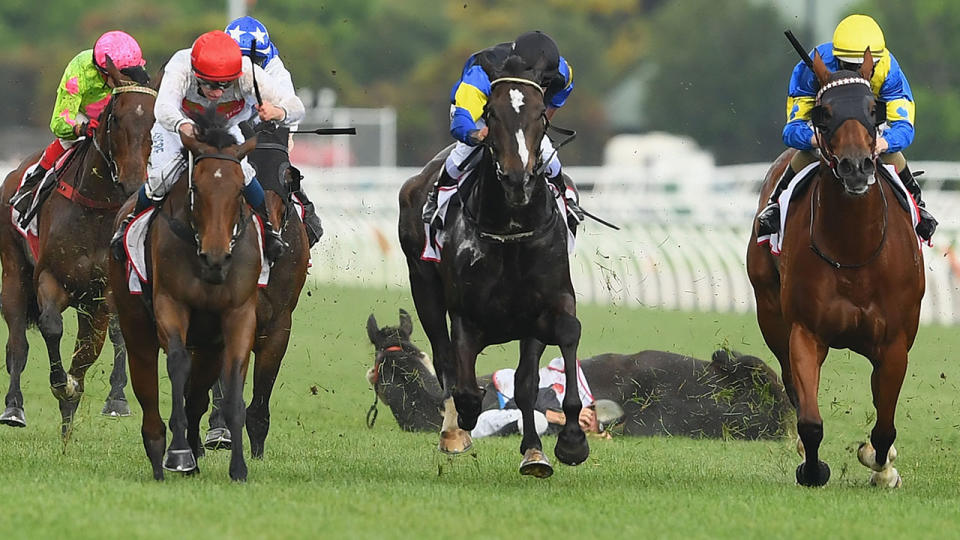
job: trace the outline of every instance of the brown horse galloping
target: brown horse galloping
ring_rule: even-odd
[[[146,72],[134,71],[137,81],[117,70],[108,57],[108,85],[113,88],[112,98],[99,119],[99,126],[89,142],[80,142],[71,161],[59,174],[56,192],[41,208],[38,215],[38,248],[36,256],[12,223],[9,199],[17,190],[24,171],[40,157],[38,152],[5,177],[0,200],[0,259],[2,263],[3,283],[0,299],[3,316],[9,331],[5,360],[11,379],[0,423],[14,426],[26,426],[19,378],[26,365],[28,350],[26,330],[30,324],[38,324],[49,354],[51,390],[58,399],[62,418],[62,434],[67,434],[84,388],[84,374],[100,354],[110,318],[107,297],[108,242],[112,234],[114,216],[125,199],[142,185],[146,176],[146,163],[151,147],[149,132],[154,120],[153,112],[157,81],[149,88]],[[104,414],[130,414],[123,391],[126,382],[124,346],[119,330],[111,323],[110,336],[114,344],[115,358],[110,390]],[[64,372],[59,348],[63,330],[62,312],[69,306],[77,310],[78,330],[70,371]]]
[[[812,116],[822,155],[819,170],[807,188],[791,202],[779,258],[757,242],[755,229],[747,251],[747,270],[755,292],[759,325],[766,342],[781,363],[784,384],[798,414],[798,450],[805,459],[795,471],[798,484],[818,487],[829,481],[830,469],[817,455],[823,436],[823,422],[817,405],[821,367],[830,348],[847,348],[868,358],[873,366],[871,384],[877,416],[870,438],[857,452],[861,463],[872,469],[871,484],[893,487],[900,485],[900,477],[892,463],[896,457],[894,420],[897,401],[906,370],[908,353],[917,334],[921,301],[925,288],[923,259],[910,215],[899,208],[891,185],[876,171],[875,143],[878,131],[873,115],[878,105],[868,83],[873,67],[872,57],[868,49],[860,72],[841,71],[831,74],[818,55],[812,65],[821,87]],[[790,149],[778,158],[767,174],[759,199],[762,208],[792,154]]]
[[[110,260],[110,278],[122,331],[128,347],[132,385],[143,410],[142,437],[155,479],[163,479],[163,469],[188,473],[197,470],[196,458],[202,455],[198,424],[209,403],[209,391],[222,369],[226,383],[226,414],[228,426],[236,435],[233,442],[229,474],[233,480],[246,480],[247,469],[243,456],[241,429],[244,422],[242,389],[256,328],[257,283],[261,268],[261,258],[253,216],[243,199],[244,177],[239,161],[256,145],[256,138],[238,146],[230,133],[220,126],[200,125],[197,138],[182,136],[183,145],[195,155],[192,178],[186,172],[176,183],[151,224],[147,239],[147,258],[152,290],[152,312],[142,299],[128,291],[125,261]],[[164,458],[166,430],[158,408],[158,354],[160,346],[167,352],[167,370],[172,388],[171,443]]]

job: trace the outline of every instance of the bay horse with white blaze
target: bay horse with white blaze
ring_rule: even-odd
[[[3,316],[9,331],[6,353],[10,384],[6,399],[6,409],[0,417],[0,423],[22,427],[26,425],[19,379],[26,364],[28,349],[26,330],[29,324],[37,324],[44,338],[50,362],[50,386],[58,401],[62,417],[61,434],[67,434],[84,389],[84,374],[100,354],[108,327],[115,354],[110,391],[103,413],[111,415],[130,415],[123,389],[126,383],[124,344],[118,328],[112,323],[107,297],[108,242],[112,234],[114,218],[123,201],[143,184],[151,146],[149,131],[154,122],[153,112],[158,80],[151,85],[144,68],[128,68],[121,73],[107,57],[107,84],[113,88],[111,99],[100,115],[99,124],[93,135],[77,144],[57,175],[55,193],[39,210],[37,254],[10,220],[12,210],[9,200],[17,191],[25,170],[40,158],[38,152],[5,177],[0,200],[0,259],[2,263],[3,283],[0,299]],[[68,306],[77,310],[78,331],[70,371],[64,372],[59,348],[63,332],[62,313]]]
[[[483,154],[472,181],[467,179],[458,192],[460,204],[449,208],[440,238],[444,241],[439,262],[421,259],[427,238],[421,217],[423,204],[445,158],[443,152],[401,187],[399,235],[408,266],[411,290],[421,323],[431,343],[434,366],[444,389],[445,407],[439,449],[448,453],[463,453],[473,445],[468,432],[476,423],[483,397],[477,381],[475,367],[477,355],[488,345],[520,340],[520,355],[516,378],[516,401],[522,412],[525,429],[521,445],[521,474],[546,477],[553,473],[534,426],[533,407],[536,395],[538,362],[547,344],[559,345],[565,362],[568,388],[576,387],[576,357],[581,330],[569,268],[566,224],[537,158],[547,124],[539,73],[522,69],[520,57],[510,56],[491,85],[490,96],[483,113],[490,133],[481,146]],[[577,420],[581,407],[578,392],[567,392],[562,406],[568,420],[558,438],[554,454],[562,462],[573,466],[586,460],[590,449]]]
[[[232,135],[218,123],[210,125],[210,118],[199,118],[197,138],[181,136],[184,145],[194,156],[191,169],[184,173],[155,213],[147,235],[147,263],[152,293],[149,304],[128,290],[126,261],[111,259],[110,276],[121,327],[128,347],[132,385],[143,410],[142,439],[156,479],[163,479],[163,470],[191,473],[197,470],[196,458],[202,455],[199,426],[200,418],[209,405],[209,390],[222,371],[225,380],[227,424],[235,434],[228,474],[235,480],[247,479],[241,432],[244,421],[242,390],[256,325],[257,284],[261,269],[261,254],[252,213],[243,200],[244,177],[239,161],[257,144],[254,138],[238,146]],[[170,422],[172,440],[164,458],[166,431],[158,409],[158,353],[161,346],[166,352],[172,399]],[[127,212],[135,201],[126,203]]]
[[[798,413],[798,450],[804,459],[795,472],[798,484],[818,487],[829,481],[830,469],[819,457],[818,450],[823,437],[823,421],[817,404],[821,367],[830,348],[849,349],[868,358],[873,366],[871,384],[877,417],[868,443],[862,444],[857,454],[862,464],[872,469],[871,484],[889,487],[899,486],[902,480],[892,463],[896,457],[894,420],[897,401],[906,370],[908,353],[918,330],[920,307],[925,288],[923,258],[909,212],[899,210],[893,187],[877,169],[876,143],[879,105],[869,85],[874,61],[868,48],[860,72],[840,71],[831,74],[818,54],[811,65],[820,85],[812,119],[822,155],[818,170],[807,187],[794,198],[785,222],[780,256],[774,256],[766,246],[758,245],[755,228],[747,252],[747,269],[756,296],[758,322],[766,343],[781,363],[785,388]],[[782,154],[768,172],[758,201],[762,208],[793,153],[790,149]]]

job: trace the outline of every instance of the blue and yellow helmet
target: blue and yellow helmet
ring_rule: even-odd
[[[266,27],[259,21],[253,17],[245,16],[230,22],[224,30],[239,46],[243,55],[250,56],[258,65],[265,66],[277,53],[276,47],[272,44]]]

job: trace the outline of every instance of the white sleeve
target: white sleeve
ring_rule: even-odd
[[[303,103],[293,91],[287,91],[279,81],[258,66],[251,63],[248,57],[244,57],[244,71],[241,81],[241,89],[245,95],[254,95],[255,91],[253,87],[253,72],[255,72],[257,84],[263,101],[282,108],[286,115],[281,124],[287,126],[299,123],[305,115],[305,109]]]
[[[286,92],[296,95],[296,91],[292,81],[292,76],[286,68],[282,60],[279,56],[275,56],[265,67],[265,71],[273,77]],[[300,127],[296,124],[289,125],[292,132]],[[292,150],[292,133],[288,145],[289,150]]]
[[[480,438],[489,436],[498,432],[503,428],[511,423],[518,422],[522,415],[520,409],[491,409],[483,412],[479,415],[476,426],[471,432],[471,436],[475,438]]]
[[[192,122],[182,111],[182,103],[192,76],[190,61],[190,49],[184,49],[174,54],[165,67],[161,83],[155,103],[154,113],[157,122],[165,129],[175,133],[183,123]]]

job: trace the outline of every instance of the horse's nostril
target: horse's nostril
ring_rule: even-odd
[[[875,172],[875,165],[872,159],[868,158],[865,158],[861,166],[862,172],[866,174],[871,175]]]
[[[848,176],[854,171],[854,167],[851,162],[847,159],[842,159],[837,166],[837,172],[842,176]]]

